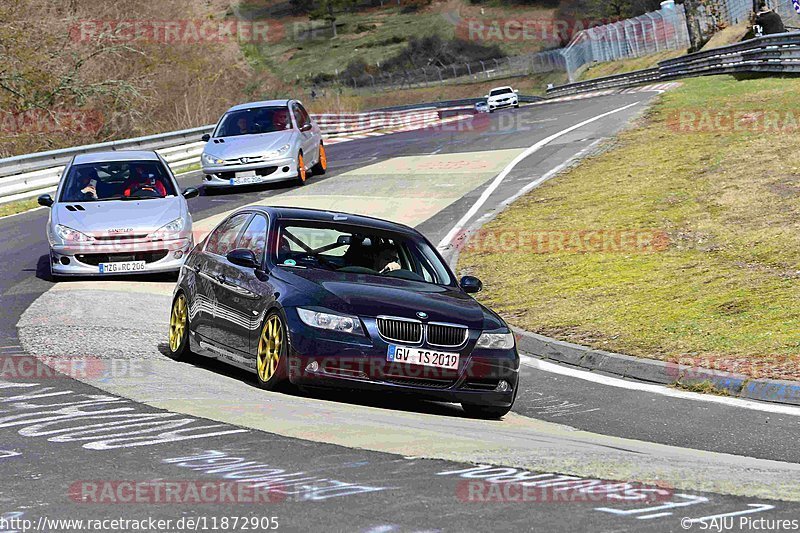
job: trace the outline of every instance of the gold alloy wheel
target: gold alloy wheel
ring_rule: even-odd
[[[283,330],[281,320],[278,315],[273,315],[268,318],[261,335],[258,348],[257,363],[257,372],[262,382],[267,382],[275,373],[279,364],[281,349],[283,345]]]
[[[185,296],[181,294],[174,300],[170,321],[169,342],[170,348],[173,353],[177,352],[180,347],[183,340],[186,329],[187,321],[187,306]]]
[[[321,144],[319,148],[319,164],[323,171],[327,169],[327,159],[325,150],[324,145]]]
[[[306,171],[304,163],[303,155],[302,154],[298,154],[298,175],[301,182],[305,182],[306,180]]]

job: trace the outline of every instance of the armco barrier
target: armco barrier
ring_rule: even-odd
[[[65,166],[75,155],[103,151],[130,150],[155,150],[163,156],[174,170],[198,163],[205,143],[200,141],[201,135],[212,132],[214,124],[196,128],[148,136],[12,157],[0,160],[0,203],[23,199],[53,191]],[[421,127],[439,120],[439,111],[433,106],[418,107],[400,111],[377,111],[364,113],[312,115],[326,137],[413,126]]]
[[[555,87],[547,91],[547,97],[557,97],[610,88],[619,88],[680,78],[707,75],[739,73],[800,73],[800,33],[793,32],[761,37],[723,47],[698,52],[660,62],[658,67],[578,82]]]

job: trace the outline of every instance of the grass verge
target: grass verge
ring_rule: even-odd
[[[462,253],[459,269],[482,277],[485,288],[482,299],[514,324],[528,330],[601,349],[731,371],[754,377],[800,379],[800,188],[800,153],[794,147],[799,139],[796,98],[800,80],[773,78],[739,80],[726,75],[685,80],[682,87],[664,94],[637,127],[620,133],[611,147],[520,199],[483,230],[496,238],[489,247],[485,238],[473,240]],[[654,237],[650,247],[632,244],[631,233]]]
[[[3,217],[19,213],[38,207],[37,198],[33,198],[31,199],[27,199],[0,204],[0,217]]]
[[[631,72],[655,67],[661,61],[681,56],[685,54],[685,50],[671,50],[663,52],[632,59],[628,59],[594,64],[585,70],[579,77],[579,81]]]

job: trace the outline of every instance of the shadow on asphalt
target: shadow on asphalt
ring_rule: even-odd
[[[270,392],[264,391],[265,394],[280,394],[357,405],[409,412],[464,418],[472,418],[465,414],[458,404],[419,400],[404,394],[379,393],[368,391],[361,391],[303,387],[299,389],[294,386],[289,386],[284,392]],[[259,389],[254,374],[217,360],[199,356],[196,356],[182,364],[189,364],[242,382],[254,388]],[[161,353],[168,357],[168,343],[160,343],[158,348]]]

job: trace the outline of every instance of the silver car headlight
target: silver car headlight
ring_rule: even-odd
[[[514,336],[512,332],[502,333],[483,332],[478,339],[476,344],[476,348],[491,349],[510,349],[514,347]]]
[[[201,158],[202,162],[207,165],[215,165],[224,163],[224,160],[221,159],[206,153],[202,153]]]
[[[94,238],[70,227],[59,224],[55,225],[55,233],[60,239],[66,243],[86,242],[90,242],[94,240]]]
[[[161,227],[150,235],[150,240],[169,240],[177,238],[178,234],[185,228],[185,222],[183,218],[179,217]]]
[[[320,312],[301,308],[297,308],[298,313],[302,322],[307,325],[316,328],[342,332],[363,335],[363,331],[360,321],[358,317],[339,314]]]
[[[291,145],[287,143],[276,150],[268,151],[270,152],[265,153],[264,157],[268,159],[278,157],[288,152],[291,147]]]

